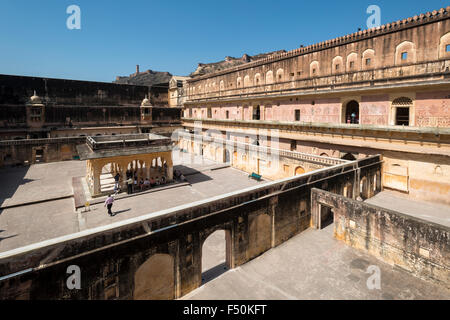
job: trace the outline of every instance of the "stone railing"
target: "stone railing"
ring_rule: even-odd
[[[125,135],[105,136],[91,137],[87,137],[86,141],[90,148],[93,150],[111,149],[118,148],[142,147],[153,146],[161,146],[170,143],[170,139],[169,138],[153,134],[129,134]]]
[[[56,138],[34,139],[12,140],[8,140],[0,141],[0,147],[12,146],[35,145],[55,144],[56,143],[85,143],[86,141],[86,137],[64,137],[60,138]]]
[[[230,150],[245,150],[257,154],[272,155],[294,159],[309,162],[321,164],[327,166],[333,166],[350,162],[345,160],[314,155],[298,152],[263,146],[259,146],[241,142],[222,139],[220,138],[200,135],[183,132],[178,132],[178,138],[183,138],[187,140],[199,143],[203,143],[207,142]]]
[[[347,88],[358,87],[364,87],[375,88],[379,86],[401,82],[410,82],[413,80],[421,81],[443,79],[443,75],[450,75],[450,59],[397,66],[392,66],[368,70],[331,75],[313,77],[248,87],[213,91],[205,93],[192,94],[188,94],[186,104],[204,101],[222,99],[237,99],[256,96],[267,97],[279,95],[296,94],[306,94],[306,93],[330,90],[334,91]]]

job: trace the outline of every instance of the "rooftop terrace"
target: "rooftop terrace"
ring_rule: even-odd
[[[109,136],[104,136],[86,137],[86,144],[77,146],[77,150],[81,160],[87,160],[108,157],[141,154],[168,151],[172,150],[171,139],[160,135],[150,133],[148,134],[132,134]]]

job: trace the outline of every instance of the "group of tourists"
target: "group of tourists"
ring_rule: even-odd
[[[138,179],[137,173],[127,170],[126,175],[127,194],[131,194],[149,189],[157,186],[166,184],[167,180],[165,176],[155,179],[154,177],[143,179],[144,178]],[[114,189],[114,193],[117,194],[120,192],[120,174],[118,173],[114,176],[115,184]]]
[[[163,176],[159,179],[154,179],[153,177],[144,179],[142,177],[138,182],[138,177],[136,173],[129,170],[127,170],[126,174],[127,194],[132,194],[136,192],[143,191],[160,185],[164,185],[167,181],[165,176]],[[112,208],[114,201],[114,195],[117,195],[120,191],[120,175],[118,172],[114,177],[115,182],[114,187],[114,194],[109,194],[103,206],[107,207],[108,213],[111,216],[113,216]],[[174,172],[174,178],[179,181],[188,181],[182,173],[182,172],[176,169]]]

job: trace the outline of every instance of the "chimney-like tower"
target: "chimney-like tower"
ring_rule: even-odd
[[[136,75],[140,74],[139,73],[139,65],[136,65]]]

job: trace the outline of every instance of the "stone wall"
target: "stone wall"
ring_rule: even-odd
[[[350,160],[359,159],[372,155],[381,154],[384,160],[382,177],[383,181],[383,187],[406,193],[417,199],[440,202],[446,204],[450,204],[450,184],[447,177],[450,173],[450,130],[446,128],[418,128],[363,125],[326,124],[265,121],[215,120],[201,120],[201,125],[193,119],[184,119],[184,127],[189,130],[199,131],[200,126],[205,133],[217,132],[223,137],[237,138],[241,142],[253,143],[258,136],[263,145],[274,139],[279,141],[279,149],[293,150],[314,155],[332,157]]]
[[[149,87],[143,86],[128,85],[109,83],[71,80],[63,79],[55,79],[36,77],[17,76],[7,75],[0,75],[0,105],[23,105],[27,103],[35,90],[37,95],[44,99],[46,105],[66,105],[109,106],[115,105],[118,106],[139,106],[144,98],[149,94]]]
[[[226,246],[227,265],[232,268],[242,265],[310,227],[311,221],[310,201],[312,187],[321,188],[334,192],[345,192],[357,185],[365,173],[380,172],[380,157],[374,157],[363,161],[343,164],[324,169],[301,176],[273,182],[190,204],[135,218],[112,225],[89,230],[0,254],[0,299],[170,299],[182,297],[201,285],[202,266],[201,261],[203,244],[210,235],[218,230],[225,230],[227,235]],[[72,264],[81,268],[81,290],[69,290],[66,285],[67,269]]]
[[[353,123],[384,126],[449,127],[450,117],[448,113],[450,65],[450,6],[448,8],[384,25],[379,28],[367,30],[273,56],[254,62],[188,80],[186,89],[187,95],[184,117],[200,119],[290,121],[321,123]],[[350,119],[356,104],[356,120]],[[397,98],[402,102],[399,106]]]
[[[271,99],[257,99],[222,102],[193,103],[187,104],[183,116],[189,118],[208,120],[208,119],[227,120],[253,120],[254,110],[259,107],[260,111],[260,121],[288,121],[302,123],[340,124],[346,122],[346,109],[349,103],[353,101],[358,104],[359,124],[381,126],[396,125],[397,119],[395,113],[396,107],[394,103],[396,99],[406,97],[411,99],[411,103],[405,106],[410,109],[409,116],[409,127],[450,127],[450,117],[447,110],[447,106],[450,102],[449,85],[445,89],[435,88],[424,89],[406,88],[399,92],[394,86],[377,91],[371,94],[364,94],[354,91],[349,91],[341,93],[323,94],[316,93],[307,97],[285,97],[281,96]]]
[[[165,122],[163,120],[160,126],[154,125],[146,127],[130,126],[101,127],[83,128],[63,128],[49,132],[51,138],[41,139],[9,140],[0,141],[0,167],[11,165],[28,165],[38,163],[63,161],[77,159],[78,157],[76,146],[86,142],[86,136],[103,136],[129,134],[134,134],[142,132],[159,134],[170,137],[174,131],[181,128],[173,123],[170,119]]]
[[[0,166],[17,165],[29,165],[37,163],[54,162],[75,159],[78,155],[76,148],[77,145],[85,143],[86,138],[79,137],[77,138],[62,138],[40,139],[9,141],[0,141]]]
[[[313,189],[311,195],[312,214],[317,218],[320,212],[320,205],[331,207],[334,214],[334,236],[348,245],[367,252],[390,264],[406,270],[421,278],[434,281],[449,288],[450,260],[450,228],[445,226],[436,224],[397,212],[371,205],[321,190]]]
[[[269,94],[278,91],[325,87],[333,89],[360,84],[367,81],[377,82],[389,79],[391,83],[412,76],[422,76],[426,74],[440,73],[449,67],[450,52],[445,50],[450,41],[449,7],[435,12],[387,24],[379,28],[362,31],[336,39],[325,41],[305,48],[301,48],[229,69],[188,80],[188,101],[222,97],[250,96],[265,93]],[[406,52],[406,59],[400,58]]]

